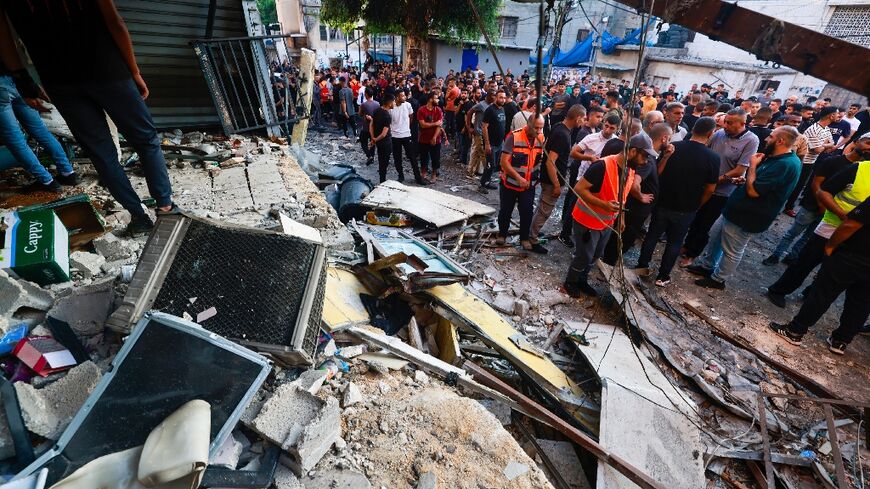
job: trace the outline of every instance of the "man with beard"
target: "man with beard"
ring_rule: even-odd
[[[686,270],[703,277],[694,283],[706,288],[724,289],[726,280],[736,271],[750,238],[767,230],[781,211],[789,195],[797,184],[800,172],[800,161],[791,149],[799,133],[790,126],[777,128],[767,139],[766,153],[756,153],[750,157],[744,184],[735,189],[727,200],[723,211],[710,230],[710,238],[703,254]]]
[[[563,285],[565,291],[569,296],[577,298],[584,294],[595,297],[599,294],[588,282],[588,274],[592,267],[603,252],[619,213],[623,210],[626,199],[631,192],[639,193],[641,180],[634,171],[639,167],[646,164],[649,157],[658,157],[652,146],[652,142],[641,133],[629,139],[627,152],[606,157],[593,163],[579,180],[574,188],[578,198],[572,212],[574,249],[573,258]],[[624,182],[622,189],[619,182]]]
[[[499,89],[496,93],[495,102],[487,108],[483,115],[482,134],[486,159],[486,164],[481,177],[478,191],[484,194],[488,194],[489,190],[494,190],[498,188],[490,183],[491,176],[497,170],[500,160],[501,146],[505,137],[506,117],[504,106],[506,102],[506,95],[504,89]]]

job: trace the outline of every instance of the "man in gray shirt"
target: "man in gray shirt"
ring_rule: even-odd
[[[471,154],[469,164],[466,170],[469,176],[474,177],[479,170],[483,168],[486,157],[482,135],[483,115],[486,109],[494,102],[496,95],[494,89],[487,92],[485,99],[480,101],[469,110],[466,116],[466,127],[474,127],[474,134],[472,135]]]
[[[348,126],[355,138],[357,135],[356,124],[353,116],[356,112],[355,109],[353,91],[346,83],[344,77],[340,77],[340,82],[342,87],[339,93],[339,105],[341,113],[341,117],[339,118],[344,135],[346,138],[348,135]]]
[[[683,257],[680,262],[680,266],[687,266],[703,251],[707,243],[709,231],[721,214],[727,200],[738,184],[743,184],[745,171],[749,166],[750,158],[758,151],[759,143],[758,137],[746,128],[746,112],[738,107],[727,112],[725,119],[725,127],[715,132],[708,143],[709,147],[720,156],[720,175],[714,194],[698,211],[692,223],[683,245]]]

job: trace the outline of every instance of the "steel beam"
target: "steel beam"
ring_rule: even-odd
[[[861,94],[870,94],[870,69],[858,60],[870,60],[870,49],[748,9],[737,4],[719,0],[692,0],[685,2],[677,2],[637,0],[616,0],[621,3],[647,13],[652,2],[652,14],[669,23],[674,23],[751,53],[762,60],[780,64]]]

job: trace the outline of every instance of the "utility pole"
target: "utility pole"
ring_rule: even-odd
[[[597,35],[593,41],[592,58],[592,65],[590,74],[593,82],[596,81],[597,69],[597,62],[598,52],[601,47],[601,36]],[[606,32],[606,29],[609,19],[608,15],[601,18],[601,23],[604,27],[601,32]]]

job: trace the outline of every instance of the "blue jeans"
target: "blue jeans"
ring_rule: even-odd
[[[663,252],[657,278],[664,280],[668,279],[679,255],[680,248],[694,218],[696,212],[679,212],[657,206],[653,212],[650,225],[642,244],[638,261],[638,268],[648,268],[659,237],[665,232],[668,241]]]
[[[67,156],[57,139],[50,133],[42,121],[37,111],[28,106],[17,90],[10,76],[0,76],[0,141],[6,145],[16,162],[10,166],[0,165],[0,170],[13,166],[21,166],[43,184],[50,183],[54,178],[41,164],[27,143],[26,137],[19,126],[19,122],[31,137],[44,147],[56,165],[59,173],[66,175],[72,173],[73,169]]]
[[[700,266],[713,272],[711,278],[719,282],[725,282],[735,271],[741,261],[746,248],[750,239],[755,233],[748,233],[735,224],[720,216],[710,229],[709,240],[702,254],[694,261],[694,265]]]
[[[789,257],[796,258],[801,249],[808,239],[807,230],[811,233],[814,232],[815,225],[820,219],[820,214],[808,210],[801,206],[798,210],[791,226],[782,237],[772,255],[781,258],[788,252]],[[790,250],[788,248],[792,245]]]
[[[171,186],[160,142],[150,114],[132,79],[124,80],[84,83],[72,85],[55,85],[46,87],[49,96],[66,121],[71,131],[91,160],[103,183],[118,202],[133,215],[140,216],[144,214],[140,199],[123,170],[105,117],[107,113],[121,133],[139,155],[150,195],[156,200],[158,208],[172,205]]]

